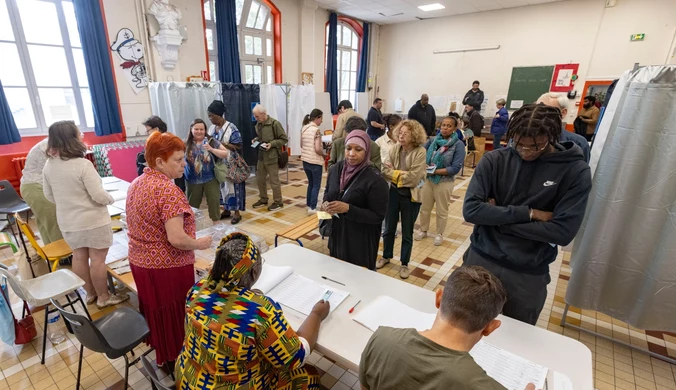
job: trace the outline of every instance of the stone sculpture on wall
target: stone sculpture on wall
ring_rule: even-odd
[[[175,6],[170,4],[168,0],[154,0],[148,9],[148,13],[155,17],[159,25],[159,32],[151,38],[162,59],[161,64],[165,70],[170,70],[174,69],[178,60],[178,50],[184,38],[179,30],[179,20],[182,16],[181,11]]]

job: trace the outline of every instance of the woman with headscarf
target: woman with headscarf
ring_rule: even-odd
[[[242,153],[243,140],[240,132],[235,124],[226,120],[225,118],[227,110],[223,102],[215,99],[208,107],[208,118],[212,124],[208,130],[208,134],[212,137],[220,141],[222,145],[230,151],[236,153]],[[231,181],[227,180],[220,184],[221,200],[224,210],[221,215],[221,219],[230,217],[234,213],[231,222],[234,225],[240,222],[242,218],[239,211],[245,211],[246,205],[246,182],[236,184]]]
[[[329,240],[329,248],[331,256],[375,271],[378,247],[380,239],[381,225],[387,212],[388,202],[388,185],[378,169],[371,164],[369,160],[371,141],[365,131],[353,130],[348,135],[345,142],[345,158],[332,166],[329,171],[321,210],[332,215],[332,228]]]
[[[176,366],[175,376],[178,389],[268,389],[301,390],[319,388],[319,374],[313,367],[303,367],[316,343],[321,322],[326,318],[330,310],[330,303],[323,301],[318,302],[296,333],[289,325],[279,304],[252,288],[262,273],[263,263],[260,252],[249,237],[241,233],[232,233],[222,239],[216,251],[215,261],[208,277],[201,280],[188,292],[186,303],[186,335],[184,345]]]

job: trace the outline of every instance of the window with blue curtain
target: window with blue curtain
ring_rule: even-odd
[[[49,124],[61,120],[73,120],[83,131],[92,130],[95,126],[91,92],[95,90],[94,86],[90,86],[82,43],[80,38],[74,4],[72,0],[0,0],[0,57],[3,63],[0,67],[0,75],[7,104],[20,135],[35,135],[46,134]],[[103,29],[100,12],[96,22]]]
[[[2,82],[0,79],[0,145],[11,144],[22,141],[7,100],[2,86]]]
[[[337,107],[339,99],[338,82],[339,71],[338,70],[338,40],[337,36],[338,28],[337,14],[333,11],[329,17],[329,21],[327,35],[326,73],[325,81],[326,80],[325,92],[329,92],[330,98],[331,110],[333,114],[337,114]]]
[[[361,53],[359,61],[359,68],[357,74],[357,92],[366,92],[368,76],[369,43],[370,27],[370,23],[363,23],[363,32],[361,44]]]
[[[327,70],[327,92],[331,93],[329,86],[329,53],[335,52],[336,58],[336,63],[337,101],[348,100],[354,104],[356,100],[356,92],[364,92],[359,87],[359,71],[363,55],[360,56],[360,47],[363,51],[363,40],[349,24],[337,19],[336,24],[336,46],[335,50],[329,50],[331,22],[326,26]]]

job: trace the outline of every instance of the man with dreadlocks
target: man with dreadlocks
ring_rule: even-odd
[[[509,119],[507,137],[512,146],[488,153],[481,159],[469,184],[463,207],[465,221],[475,224],[470,247],[464,255],[464,265],[481,265],[500,279],[506,290],[508,299],[503,310],[504,315],[535,325],[544,304],[547,293],[546,286],[550,282],[549,265],[557,257],[557,245],[566,246],[573,240],[582,222],[591,185],[591,172],[580,148],[571,142],[559,143],[561,132],[561,114],[559,108],[533,104],[522,107]]]

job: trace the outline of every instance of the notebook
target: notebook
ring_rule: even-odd
[[[329,299],[331,313],[349,296],[349,293],[314,281],[303,276],[294,273],[293,268],[289,266],[275,266],[268,264],[264,264],[262,273],[258,280],[252,287],[252,289],[257,289],[276,302],[288,307],[305,315],[309,315],[316,303],[323,298],[327,291],[331,291],[332,293]]]
[[[474,359],[489,375],[508,389],[523,390],[528,383],[533,383],[538,390],[544,388],[548,370],[546,367],[542,366],[502,349],[482,340],[474,346],[470,353]],[[379,296],[356,315],[353,320],[373,331],[382,325],[397,328],[414,328],[420,331],[426,330],[432,327],[436,314],[425,313],[412,308],[388,296]]]

